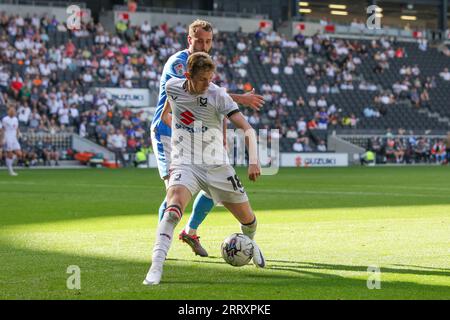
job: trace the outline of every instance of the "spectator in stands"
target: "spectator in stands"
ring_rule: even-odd
[[[405,56],[405,52],[404,48],[400,47],[396,49],[395,53],[395,57],[398,58],[404,58]]]
[[[359,120],[356,116],[356,115],[352,113],[350,116],[350,125],[352,128],[356,128],[357,124],[359,121]]]
[[[276,76],[279,74],[279,69],[277,65],[273,65],[271,68],[271,73]]]
[[[427,90],[425,88],[420,95],[420,106],[428,108],[430,105],[430,100],[429,95]]]
[[[418,46],[419,50],[423,51],[423,52],[427,51],[427,47],[428,43],[427,39],[425,37],[418,39]]]
[[[442,164],[446,158],[446,147],[443,141],[444,140],[438,140],[433,146],[431,150],[431,154],[437,164]]]
[[[320,152],[327,152],[327,148],[324,140],[320,140],[319,144],[317,146],[317,151]]]
[[[306,122],[304,117],[303,116],[299,118],[296,123],[297,127],[297,131],[299,132],[303,132],[302,131],[306,132],[307,128],[307,122]]]
[[[444,70],[439,74],[443,80],[448,81],[450,81],[450,73],[448,69],[449,68],[444,68]]]
[[[317,94],[317,88],[314,82],[310,82],[310,83],[307,88],[307,90],[306,90],[308,94]]]
[[[290,64],[289,64],[285,66],[284,69],[284,74],[288,75],[290,75],[288,76],[293,75],[294,71],[293,66]]]
[[[322,94],[329,94],[331,90],[330,91],[330,87],[328,83],[324,83],[320,86],[319,91],[319,93]]]
[[[330,93],[334,94],[339,93],[340,93],[339,85],[339,81],[337,81],[333,83],[330,89]]]
[[[269,86],[271,85],[267,83],[263,83],[261,86],[261,92],[271,92],[272,90],[272,86]]]
[[[328,108],[327,112],[328,116],[334,115],[336,113],[337,109],[335,104],[331,104]]]
[[[317,107],[322,108],[327,108],[327,102],[324,96],[321,96],[317,102]]]
[[[237,50],[242,51],[246,50],[247,48],[247,47],[243,38],[241,38],[237,44],[236,46]]]
[[[412,104],[416,107],[420,107],[420,98],[416,88],[412,89],[409,95],[410,95],[410,99]]]
[[[297,139],[298,137],[298,132],[296,131],[294,126],[291,126],[287,132],[286,133],[286,138]]]
[[[393,101],[395,100],[393,95],[388,93],[389,92],[384,92],[379,98],[380,103],[385,105],[389,105],[395,102]]]
[[[446,150],[446,155],[447,159],[446,160],[446,164],[449,164],[450,162],[450,132],[448,132],[447,137],[445,140]]]
[[[249,124],[250,124],[254,127],[258,127],[261,121],[260,116],[258,113],[254,112],[249,118],[248,120]]]
[[[272,92],[280,94],[283,92],[281,85],[280,85],[278,80],[275,80],[273,85],[272,86]]]
[[[301,107],[305,106],[305,102],[303,98],[304,97],[299,96],[295,103],[297,107]]]
[[[417,64],[415,65],[411,68],[411,71],[412,75],[417,76],[420,74],[420,70]]]
[[[127,142],[125,137],[120,129],[116,129],[112,134],[108,135],[108,147],[114,152],[115,156],[115,162],[118,167],[119,164],[119,160],[122,165],[125,168],[126,164],[124,157],[124,153],[125,151],[127,146]]]
[[[79,127],[79,131],[78,134],[79,134],[81,138],[85,138],[87,135],[87,121],[84,117]]]
[[[370,107],[366,107],[363,112],[365,117],[367,118],[371,118],[373,117],[377,118],[380,117],[380,112]]]
[[[303,152],[304,150],[303,144],[302,143],[300,139],[297,139],[295,143],[292,146],[293,151],[298,152]]]
[[[318,125],[316,120],[317,119],[313,118],[309,120],[307,124],[307,129],[310,130],[314,130],[318,129]]]
[[[51,166],[51,161],[53,160],[55,166],[59,166],[59,158],[60,156],[55,145],[51,141],[50,137],[45,137],[42,149],[43,154],[44,164],[45,165]]]
[[[277,110],[273,108],[269,110],[267,114],[268,114],[269,118],[273,119],[273,120],[277,118],[278,114]]]
[[[429,143],[426,138],[419,138],[416,145],[415,146],[414,150],[415,156],[415,161],[418,162],[424,161],[423,162],[429,163],[430,159],[430,147]]]
[[[317,122],[318,126],[318,129],[325,130],[328,128],[329,117],[327,112],[325,108],[321,108],[318,115],[316,117],[318,118]]]

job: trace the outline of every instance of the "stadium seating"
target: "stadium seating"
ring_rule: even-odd
[[[367,57],[362,57],[363,63],[356,66],[353,76],[354,90],[342,90],[338,93],[325,94],[328,105],[334,104],[337,109],[337,123],[328,123],[328,130],[398,129],[415,130],[449,130],[449,123],[444,117],[450,117],[450,109],[447,104],[450,99],[450,82],[442,80],[439,76],[439,72],[449,65],[450,59],[431,47],[426,52],[419,50],[417,43],[390,42],[394,48],[404,47],[406,53],[405,57],[388,59],[389,67],[382,73],[373,72],[378,62],[373,58],[375,53],[381,49],[371,47],[371,40],[352,40],[360,45],[364,44],[367,48]],[[272,128],[279,128],[283,135],[280,142],[282,151],[292,151],[292,145],[295,140],[284,137],[287,128],[295,125],[300,116],[308,120],[316,116],[318,108],[308,106],[309,99],[313,96],[317,98],[323,94],[319,93],[312,95],[307,93],[306,88],[310,81],[303,70],[307,63],[323,65],[330,61],[325,50],[308,52],[302,42],[297,48],[283,47],[279,43],[262,46],[259,42],[261,35],[234,33],[221,33],[216,38],[216,45],[218,40],[224,43],[223,50],[216,47],[214,51],[226,56],[228,60],[223,70],[227,78],[228,86],[239,81],[250,82],[257,90],[265,83],[273,84],[273,80],[278,80],[284,92],[294,102],[301,96],[307,102],[305,106],[284,107],[285,113],[272,118],[268,116],[269,109],[278,108],[278,101],[267,103],[261,114],[260,128],[267,124]],[[405,78],[399,72],[403,65],[418,65],[420,72],[419,77],[423,84],[427,77],[435,77],[436,87],[429,90],[430,102],[426,107],[414,108],[408,98],[398,97],[393,104],[386,106],[385,114],[378,118],[366,118],[363,113],[364,107],[378,108],[373,99],[381,93],[377,91],[363,91],[358,89],[359,80],[370,81],[384,90],[392,91],[392,84]],[[103,49],[95,44],[95,28],[85,37],[76,37],[68,32],[61,32],[49,27],[47,48],[64,45],[71,39],[77,49],[85,49],[101,57]],[[93,83],[88,85],[79,80],[86,68],[78,65],[75,69],[57,70],[56,77],[59,81],[65,81],[75,86],[81,95],[94,86],[115,86],[110,82],[95,78]],[[249,39],[247,52],[249,62],[246,66],[247,74],[244,78],[239,78],[230,63],[237,53],[236,45],[241,38]],[[280,74],[274,75],[271,71],[271,64],[263,64],[260,60],[260,53],[278,48],[281,52]],[[283,69],[287,62],[287,57],[292,53],[296,53],[302,50],[306,52],[305,66],[295,65],[293,75],[284,74]],[[326,139],[327,130],[309,130],[313,151],[319,140]],[[11,64],[1,64],[13,75],[16,71],[24,78],[26,65],[15,63]],[[133,87],[149,88],[149,81],[140,77],[133,77],[132,82]],[[353,114],[359,119],[355,126],[350,127],[341,120]],[[80,113],[92,110],[93,106],[89,102],[78,105]],[[177,34],[175,40],[183,44],[182,48],[187,46],[185,34]],[[330,82],[324,75],[315,80],[317,87],[326,82]],[[95,136],[95,126],[87,126],[88,134]],[[145,52],[142,46],[138,46],[137,57],[142,56]],[[134,64],[140,74],[146,67],[141,64]],[[1,25],[0,35],[7,35],[7,30]],[[113,122],[115,126],[120,125],[120,120],[116,117]],[[160,58],[156,65],[162,66],[165,60]],[[125,37],[121,37],[124,42],[133,43]],[[5,106],[0,106],[0,112],[5,113]],[[14,45],[13,38],[9,37],[10,44]],[[335,43],[336,39],[331,39],[331,45]],[[354,51],[352,56],[359,55]],[[247,116],[252,113],[246,110]],[[150,90],[157,91],[153,86]]]

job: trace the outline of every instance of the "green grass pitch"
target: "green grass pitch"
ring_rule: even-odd
[[[0,299],[450,299],[450,167],[386,167],[329,169],[281,169],[276,176],[262,176],[258,182],[252,183],[245,178],[245,169],[238,170],[259,221],[256,239],[269,262],[266,270],[256,269],[253,265],[237,268],[227,265],[220,256],[220,244],[229,234],[240,231],[237,221],[223,207],[215,207],[199,230],[201,240],[211,255],[207,258],[195,257],[188,246],[175,239],[168,256],[161,285],[147,288],[141,284],[149,266],[157,221],[157,210],[164,193],[163,185],[155,170],[21,170],[19,177],[9,177],[6,171],[0,171]],[[69,290],[65,284],[69,276],[66,269],[72,265],[80,266],[81,274],[81,290]],[[367,288],[368,266],[380,267],[381,288],[371,290]],[[176,229],[177,235],[185,224],[190,212],[191,205]]]

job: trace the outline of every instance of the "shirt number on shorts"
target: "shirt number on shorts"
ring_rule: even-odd
[[[242,193],[244,193],[243,187],[241,182],[237,175],[233,176],[235,177],[231,176],[230,176],[226,179],[231,182],[232,185],[234,190],[236,191],[238,190]]]

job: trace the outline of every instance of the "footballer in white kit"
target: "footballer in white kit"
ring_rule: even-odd
[[[2,124],[2,130],[4,151],[6,152],[6,163],[10,176],[15,176],[18,174],[14,172],[13,168],[14,154],[18,157],[21,157],[21,149],[20,145],[18,141],[19,125],[18,119],[16,116],[16,112],[14,107],[10,107],[8,110],[8,115],[3,118],[1,122]]]
[[[223,89],[218,87],[211,82],[215,69],[214,63],[208,54],[201,52],[197,52],[189,56],[187,63],[186,79],[171,79],[166,84],[167,98],[161,118],[163,122],[172,127],[171,148],[172,146],[170,174],[167,190],[167,207],[158,226],[150,270],[143,282],[146,285],[157,285],[161,280],[164,262],[171,244],[175,227],[181,219],[184,211],[191,198],[201,190],[209,194],[216,202],[220,201],[235,217],[241,223],[241,231],[251,239],[255,236],[257,224],[255,215],[251,207],[243,187],[233,168],[229,163],[227,153],[223,146],[223,120],[225,116],[238,128],[249,134],[246,143],[250,146],[248,176],[250,180],[256,181],[260,174],[260,166],[257,158],[256,145],[256,136],[253,129],[245,119],[239,110],[237,105]],[[253,241],[254,248],[253,261],[257,267],[265,267],[265,260],[257,244]]]
[[[215,202],[224,201],[234,203],[241,203],[249,200],[234,169],[230,164],[226,150],[223,146],[223,120],[225,116],[229,118],[234,114],[240,112],[238,106],[225,91],[225,89],[211,83],[205,93],[200,95],[193,95],[186,91],[188,81],[184,79],[171,79],[166,84],[166,90],[172,111],[172,155],[168,187],[179,184],[185,185],[193,196],[203,189]]]

